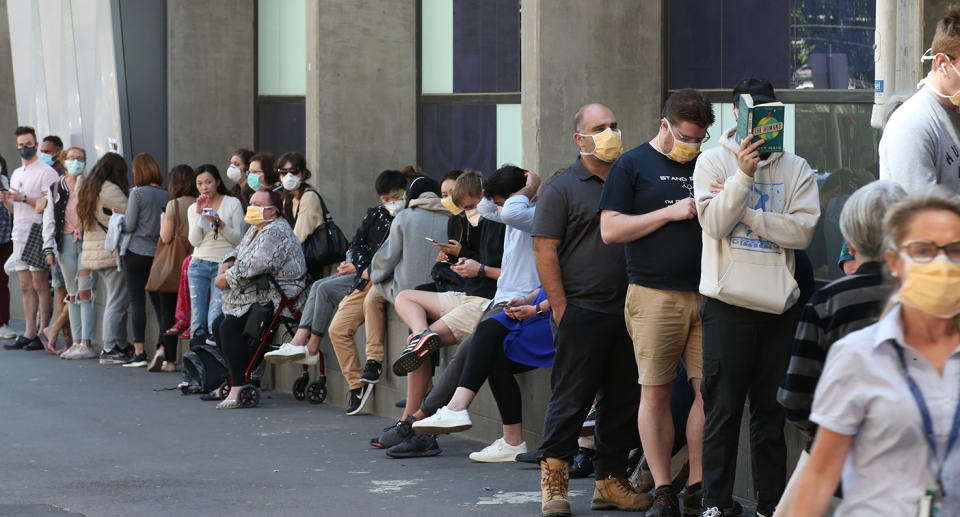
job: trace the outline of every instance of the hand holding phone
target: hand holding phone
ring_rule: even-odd
[[[425,237],[426,240],[434,244],[439,244],[438,242],[433,239],[429,237]]]

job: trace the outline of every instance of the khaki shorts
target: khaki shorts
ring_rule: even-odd
[[[450,329],[458,343],[473,332],[483,313],[484,308],[491,300],[481,297],[469,296],[461,292],[438,292],[441,319]]]
[[[639,376],[639,385],[664,385],[674,381],[680,358],[684,362],[688,379],[702,378],[702,330],[699,315],[701,296],[698,292],[652,289],[631,283],[628,288],[625,305],[625,315],[627,327],[633,341]]]

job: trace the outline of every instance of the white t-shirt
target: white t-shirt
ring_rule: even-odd
[[[893,181],[899,184],[909,193],[921,191],[929,186],[940,184],[960,194],[960,113],[944,105],[938,96],[926,86],[914,94],[893,113],[884,129],[879,145],[880,179]]]
[[[201,215],[196,213],[196,203],[191,204],[187,212],[189,228],[188,238],[194,247],[193,258],[211,262],[220,263],[226,255],[232,252],[243,236],[244,228],[244,214],[240,201],[234,197],[226,195],[222,198],[217,214],[222,222],[218,231],[211,227],[200,227]]]
[[[45,196],[50,186],[60,178],[57,172],[39,159],[27,166],[22,166],[16,169],[10,179],[10,188],[26,195],[31,198],[41,198]],[[34,205],[15,200],[13,214],[13,224],[11,237],[14,242],[27,242],[32,224],[42,223],[42,214],[37,213]]]

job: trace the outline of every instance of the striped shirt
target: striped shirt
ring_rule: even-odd
[[[835,280],[814,294],[802,311],[786,376],[778,392],[778,400],[786,410],[786,419],[812,438],[818,428],[809,418],[815,390],[831,345],[848,334],[877,322],[895,287],[884,280],[881,262],[869,262],[861,265],[854,274]]]

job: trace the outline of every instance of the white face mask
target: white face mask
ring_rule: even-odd
[[[291,173],[287,173],[281,180],[282,185],[286,190],[291,191],[298,189],[303,181],[299,177]]]
[[[242,176],[242,172],[240,168],[233,164],[230,164],[227,169],[226,174],[228,178],[232,181],[236,183],[240,180]]]
[[[393,218],[404,208],[405,202],[404,200],[395,200],[383,203],[384,207]]]

